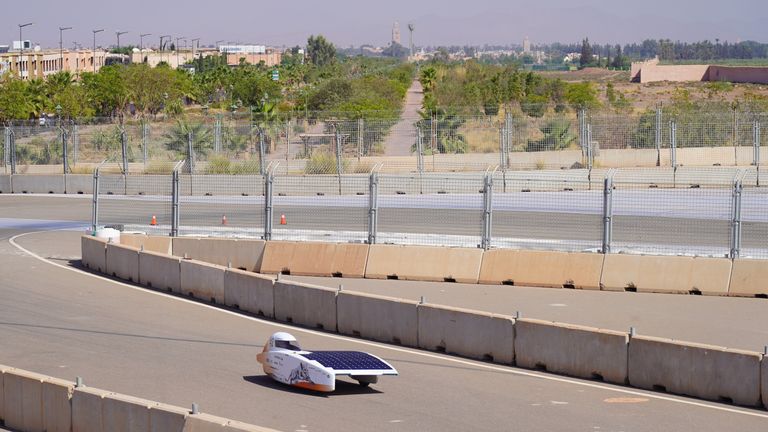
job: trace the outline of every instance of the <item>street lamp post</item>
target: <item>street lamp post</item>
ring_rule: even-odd
[[[19,31],[19,45],[20,43],[19,50],[20,51],[19,58],[19,75],[21,78],[22,72],[22,60],[24,48],[24,46],[22,34],[22,29],[25,27],[32,25],[33,23],[29,22],[31,23],[19,24],[18,23]]]
[[[63,31],[70,30],[73,28],[71,27],[59,27],[60,37],[60,58],[59,71],[63,71],[64,70],[63,61]]]
[[[143,34],[140,34],[140,48],[141,62],[144,63],[143,46],[143,39],[144,37],[152,35],[151,33],[147,33]]]
[[[193,38],[195,39],[191,39],[192,48],[193,60],[196,56],[195,42],[196,44],[197,42],[197,48],[199,51],[199,42],[200,38]]]
[[[128,31],[118,31],[116,32],[117,40],[117,49],[119,52],[120,48],[120,37],[121,35],[129,33]]]
[[[93,67],[93,72],[96,73],[96,34],[104,31],[104,29],[99,29],[97,30],[92,30],[93,36],[93,55],[92,59]]]
[[[177,66],[176,65],[177,69],[180,65],[179,60],[179,41],[181,40],[185,40],[185,37],[177,37],[175,38],[176,42],[174,48],[176,52]]]
[[[161,63],[163,61],[163,57],[162,54],[164,50],[163,43],[163,39],[168,38],[169,41],[171,37],[171,35],[163,35],[161,36],[160,37],[160,48],[159,46],[160,52],[160,59]]]

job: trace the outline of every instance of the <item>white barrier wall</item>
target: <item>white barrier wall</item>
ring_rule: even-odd
[[[418,317],[417,310],[418,302],[357,292],[342,291],[337,294],[337,309],[338,329],[340,333],[390,343],[414,347],[418,347]]]

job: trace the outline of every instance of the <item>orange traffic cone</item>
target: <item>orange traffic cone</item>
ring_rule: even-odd
[[[151,221],[150,225],[155,226],[157,225],[157,220],[155,215],[152,215]]]
[[[227,220],[226,215],[223,215],[221,220],[221,224],[223,225],[227,225]]]
[[[280,224],[283,225],[287,225],[287,223],[286,218],[284,214],[281,214],[280,220]]]

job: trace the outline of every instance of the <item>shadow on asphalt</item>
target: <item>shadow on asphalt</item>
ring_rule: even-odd
[[[372,387],[364,387],[356,383],[340,380],[336,380],[336,390],[330,393],[313,391],[299,388],[284,384],[278,382],[266,375],[253,375],[251,376],[243,376],[244,380],[250,383],[264,387],[285,392],[310,396],[327,398],[332,397],[357,395],[366,394],[381,394],[381,392]]]

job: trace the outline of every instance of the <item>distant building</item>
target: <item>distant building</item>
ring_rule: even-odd
[[[768,67],[734,66],[706,65],[659,65],[659,58],[642,62],[632,62],[631,67],[630,79],[634,82],[646,83],[663,81],[676,82],[719,81],[738,83],[768,84]]]
[[[23,79],[32,79],[43,78],[61,71],[68,71],[75,75],[81,72],[94,72],[94,62],[96,72],[107,63],[108,53],[102,49],[92,50],[65,50],[61,52],[57,50],[41,50],[38,46],[33,49],[19,54],[18,50],[0,53],[0,75],[7,73],[14,73]]]
[[[401,42],[401,36],[400,31],[399,22],[395,21],[393,25],[392,34],[392,43],[395,44],[402,45]]]
[[[523,53],[528,54],[526,53],[530,53],[531,49],[531,44],[529,39],[527,36],[524,38],[523,45]]]

